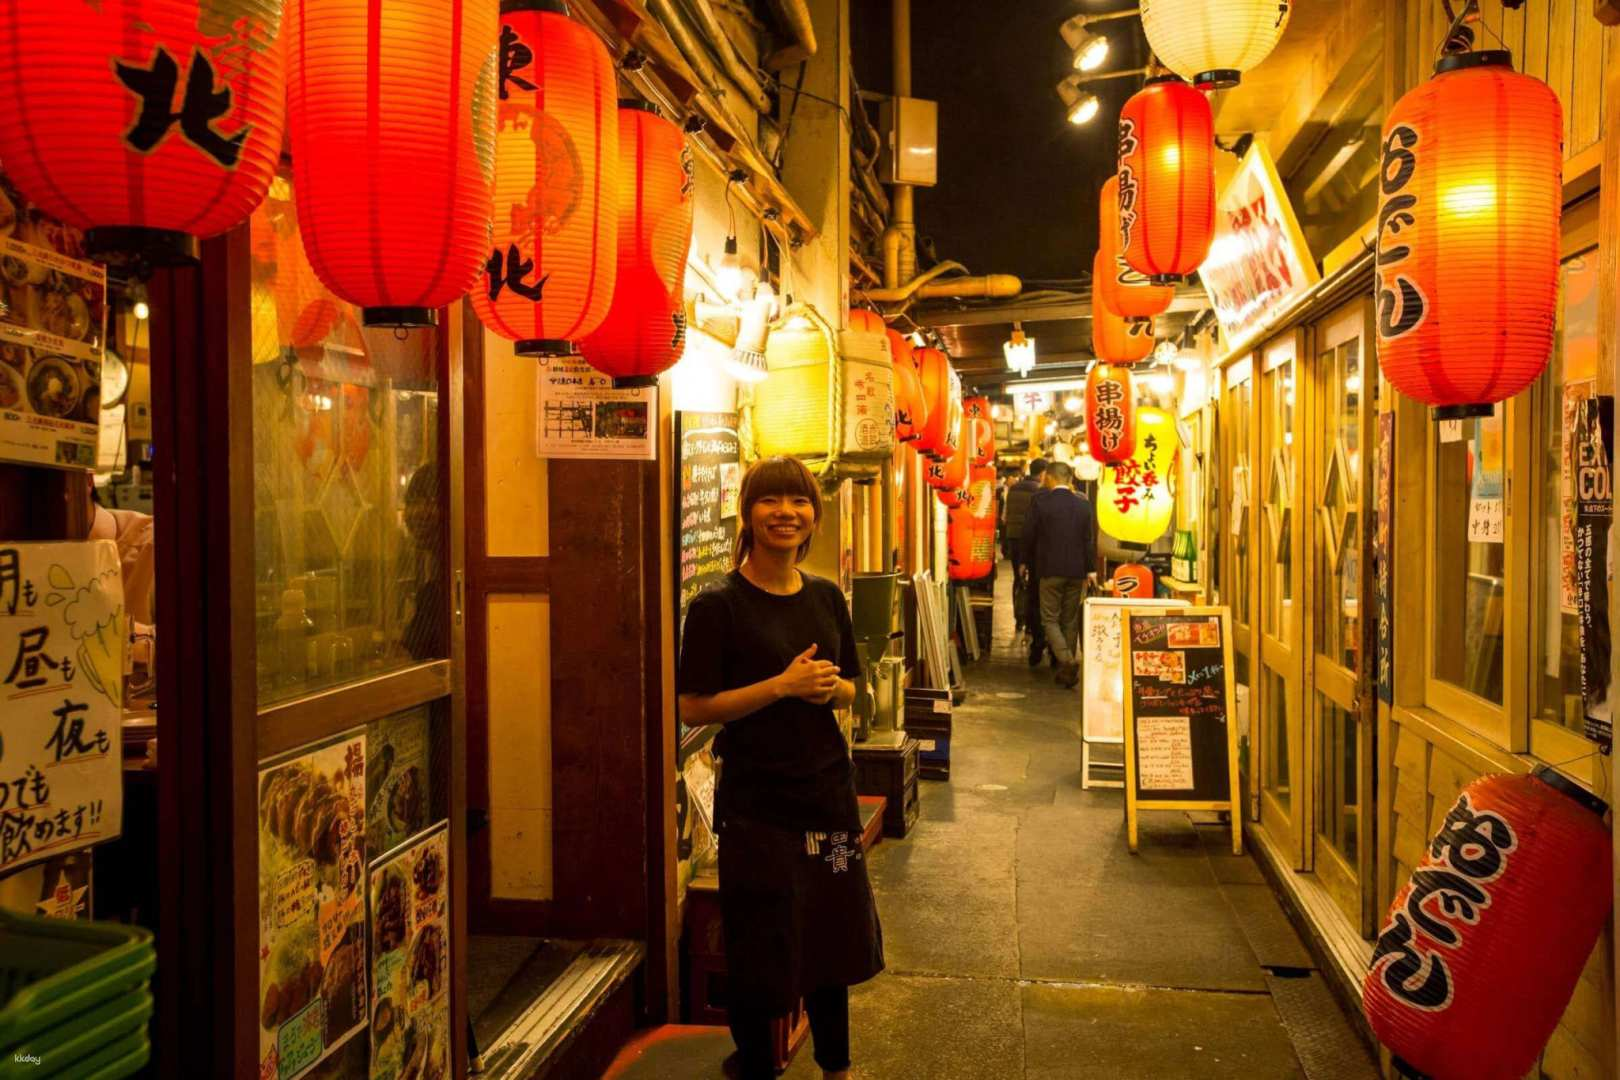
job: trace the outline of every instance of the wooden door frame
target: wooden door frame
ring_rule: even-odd
[[[1234,613],[1232,624],[1235,652],[1241,652],[1248,666],[1249,718],[1249,765],[1243,812],[1249,820],[1259,822],[1261,765],[1255,669],[1258,659],[1257,621],[1255,614],[1258,591],[1258,560],[1254,557],[1255,531],[1253,463],[1256,456],[1258,431],[1255,404],[1258,375],[1256,368],[1257,354],[1251,353],[1223,366],[1220,407],[1235,411],[1234,397],[1241,387],[1248,386],[1250,402],[1245,445],[1240,447],[1235,422],[1222,423],[1224,445],[1227,449],[1225,471],[1232,488],[1223,500],[1221,520],[1227,541],[1224,558],[1223,586],[1233,594],[1232,601],[1240,591],[1248,599],[1250,616],[1246,623],[1239,623]],[[1231,533],[1230,508],[1236,485],[1231,480],[1232,470],[1238,467],[1240,455],[1247,459],[1250,472],[1246,477],[1243,541],[1249,553],[1245,573],[1238,575],[1237,538]],[[1233,379],[1234,369],[1242,377]],[[1235,611],[1230,599],[1227,605]]]

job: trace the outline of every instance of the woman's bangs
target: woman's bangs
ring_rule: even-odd
[[[819,510],[820,502],[819,492],[813,477],[802,463],[792,458],[778,457],[760,461],[749,471],[744,496],[749,505],[767,496],[802,496],[811,500]]]

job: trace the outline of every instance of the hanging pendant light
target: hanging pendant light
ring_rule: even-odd
[[[1377,263],[1379,367],[1400,392],[1431,405],[1441,418],[1489,414],[1492,404],[1520,393],[1545,369],[1553,347],[1557,299],[1562,191],[1562,114],[1557,96],[1543,81],[1515,72],[1506,51],[1485,51],[1442,57],[1433,78],[1399,99],[1384,124]]]
[[[1291,9],[1290,0],[1140,0],[1141,21],[1151,51],[1169,68],[1196,85],[1223,88],[1237,85],[1244,73],[1259,65],[1272,51],[1286,29]]]
[[[1179,442],[1173,418],[1164,410],[1152,407],[1141,407],[1136,418],[1136,444],[1132,458],[1104,467],[1098,490],[1098,524],[1103,532],[1124,543],[1151,544],[1160,538],[1169,526],[1174,512],[1174,499],[1169,483]]]
[[[1206,95],[1171,75],[1152,79],[1126,102],[1119,119],[1118,201],[1120,250],[1128,265],[1158,285],[1171,284],[1195,272],[1207,255],[1213,236],[1215,217],[1212,114]]]
[[[457,300],[473,282],[488,250],[497,64],[498,7],[495,0],[462,0],[449,8],[436,0],[391,0],[387,6],[340,0],[291,0],[288,19],[289,74],[287,95],[297,209],[305,251],[318,277],[337,296],[361,307],[364,324],[404,327],[434,326],[438,309]]]
[[[660,116],[654,106],[638,101],[621,101],[619,113],[620,188],[615,289],[602,325],[580,343],[581,354],[597,370],[613,377],[616,387],[655,385],[658,374],[679,361],[685,340],[684,269],[693,229],[693,159],[680,127]]]
[[[1027,376],[1036,364],[1036,340],[1025,334],[1021,322],[1015,321],[1008,341],[1003,344],[1003,351],[1008,370],[1015,372],[1021,377]]]
[[[169,263],[195,256],[195,238],[217,235],[245,220],[265,196],[282,148],[285,111],[285,53],[280,0],[243,0],[225,7],[200,0],[100,0],[96,4],[45,0],[11,0],[0,23],[0,99],[0,162],[20,192],[45,212],[88,233],[86,244],[98,257],[115,250],[135,252],[151,263]]]
[[[606,318],[615,288],[620,216],[618,193],[622,177],[619,122],[615,117],[616,81],[611,59],[600,39],[587,27],[571,18],[563,0],[504,0],[501,17],[501,70],[495,142],[493,233],[482,257],[483,277],[470,299],[483,325],[516,343],[515,352],[527,356],[570,355]],[[645,296],[646,282],[632,288]]]
[[[1086,445],[1091,458],[1106,464],[1128,460],[1135,452],[1135,406],[1132,379],[1129,369],[1098,361],[1088,373],[1085,388]]]
[[[1175,291],[1171,285],[1155,285],[1144,275],[1132,268],[1121,253],[1119,245],[1120,229],[1119,224],[1118,175],[1109,175],[1102,187],[1099,200],[1099,245],[1103,273],[1093,278],[1093,293],[1100,296],[1111,310],[1128,319],[1152,318],[1166,311],[1174,299]]]
[[[1091,303],[1091,329],[1093,354],[1100,361],[1118,364],[1130,364],[1141,360],[1151,354],[1154,347],[1153,324],[1151,319],[1128,320],[1110,308],[1094,288]],[[1093,282],[1108,272],[1102,251],[1095,253],[1093,264]]]

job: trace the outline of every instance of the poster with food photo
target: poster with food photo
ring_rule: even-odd
[[[307,1072],[362,1027],[366,1016],[364,783],[367,739],[362,729],[314,750],[299,753],[261,770],[258,782],[260,958],[259,1022],[260,1026],[259,1080],[294,1080]]]
[[[389,852],[419,832],[428,823],[432,809],[429,761],[429,710],[426,705],[378,719],[367,726],[366,800],[367,850],[374,854]]]
[[[0,175],[0,460],[68,468],[92,468],[96,459],[103,350],[107,316],[106,270],[84,259],[82,235],[33,208]]]
[[[450,1076],[448,845],[447,825],[441,824],[421,839],[372,865],[369,878],[371,950],[371,1080],[443,1080]]]

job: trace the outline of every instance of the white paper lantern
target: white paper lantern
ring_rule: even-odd
[[[1269,55],[1285,31],[1292,5],[1290,0],[1140,0],[1140,15],[1148,43],[1158,59],[1179,75],[1195,84],[1225,87],[1236,85],[1243,74],[1258,65]]]

